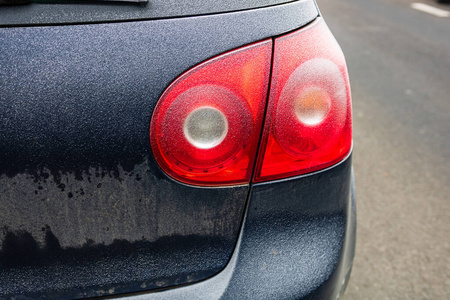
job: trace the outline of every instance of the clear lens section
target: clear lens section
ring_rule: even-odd
[[[331,106],[331,101],[328,93],[317,87],[311,87],[303,90],[294,103],[294,107],[295,113],[299,121],[307,125],[313,126],[318,124],[325,119],[330,110]]]
[[[347,104],[346,84],[342,74],[337,65],[328,59],[320,58],[313,58],[302,63],[292,72],[281,91],[280,97],[275,100],[277,104],[274,108],[274,136],[285,152],[293,156],[302,157],[313,152],[324,150],[326,145],[339,137],[345,123]]]
[[[196,147],[202,149],[210,149],[220,144],[226,136],[228,131],[228,123],[224,114],[215,108],[206,106],[197,109],[190,113],[184,123],[184,135],[189,142]]]

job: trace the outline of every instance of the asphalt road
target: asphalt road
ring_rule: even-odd
[[[317,0],[322,13],[345,53],[349,69],[352,88],[354,123],[354,165],[358,206],[358,222],[357,251],[352,276],[344,299],[450,299],[450,17],[440,17],[413,9],[410,3],[421,2],[450,11],[450,5],[440,5],[430,0],[417,1],[403,0]]]

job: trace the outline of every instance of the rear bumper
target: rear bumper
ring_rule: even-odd
[[[195,284],[151,293],[128,296],[129,300],[154,299],[336,299],[344,286],[345,280],[351,269],[354,254],[356,230],[356,210],[351,162],[351,156],[337,165],[315,173],[286,180],[254,185],[251,190],[245,217],[234,253],[226,268],[216,276]]]

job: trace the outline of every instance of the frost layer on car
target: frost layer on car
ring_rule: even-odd
[[[236,11],[267,7],[292,2],[292,0],[248,0],[244,1],[228,0],[217,1],[215,0],[151,0],[147,2],[136,3],[130,2],[96,1],[88,1],[79,2],[63,0],[57,0],[50,3],[35,1],[29,4],[14,6],[0,6],[0,26],[5,25],[9,26],[14,25],[66,24],[83,23],[153,19],[192,16]]]
[[[298,1],[287,4],[214,15],[162,19],[146,21],[85,24],[26,26],[0,28],[0,100],[0,193],[1,297],[9,298],[19,294],[37,298],[66,298],[87,297],[163,288],[199,281],[215,274],[226,266],[235,246],[249,190],[248,184],[223,188],[200,188],[177,183],[163,174],[153,157],[149,143],[149,123],[156,103],[167,86],[182,73],[200,63],[230,50],[291,31],[311,22],[318,14],[314,1]],[[63,9],[55,3],[55,9]]]

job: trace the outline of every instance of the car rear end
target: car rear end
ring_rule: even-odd
[[[348,77],[342,52],[323,21],[314,1],[255,0],[251,1],[158,1],[144,2],[91,2],[69,3],[61,1],[0,6],[0,226],[0,298],[65,299],[107,296],[139,299],[335,299],[342,291],[350,271],[354,253],[355,209],[351,163],[351,104]]]

